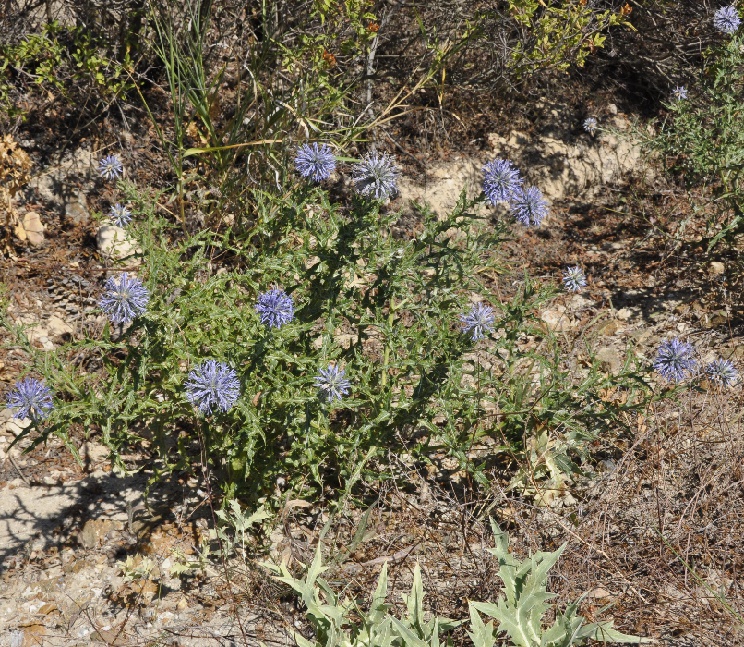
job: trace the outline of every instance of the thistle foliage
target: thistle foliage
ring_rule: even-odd
[[[465,622],[438,616],[425,610],[424,603],[425,594],[419,566],[415,565],[410,593],[401,595],[406,611],[400,619],[390,613],[392,605],[387,602],[388,588],[388,574],[387,563],[383,567],[368,606],[364,609],[356,601],[336,593],[322,575],[328,568],[323,566],[320,545],[304,577],[295,578],[285,564],[263,564],[274,574],[276,579],[290,586],[301,598],[307,618],[314,630],[314,639],[307,639],[296,631],[293,637],[299,647],[436,647],[453,644],[444,635]],[[467,633],[474,647],[493,647],[499,640],[499,634],[506,633],[514,647],[569,647],[583,644],[588,640],[616,643],[641,644],[641,638],[624,634],[614,629],[612,620],[587,624],[577,612],[580,601],[567,605],[565,611],[556,610],[554,624],[547,628],[542,625],[543,617],[553,605],[549,603],[556,595],[547,591],[548,572],[556,564],[566,545],[553,552],[539,552],[521,561],[508,552],[508,536],[492,521],[496,547],[488,550],[498,559],[500,568],[497,575],[503,582],[505,595],[495,603],[469,602],[470,629]],[[491,617],[487,623],[483,622],[479,612]]]

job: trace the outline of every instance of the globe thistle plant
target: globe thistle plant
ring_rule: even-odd
[[[119,203],[117,203],[111,206],[109,215],[114,224],[119,227],[124,227],[129,224],[132,218],[132,213],[127,207]]]
[[[352,176],[357,192],[364,197],[380,200],[385,200],[394,196],[397,191],[397,183],[400,173],[399,168],[395,165],[395,158],[385,153],[370,152],[361,161],[352,168]]]
[[[689,343],[680,341],[677,337],[662,343],[657,352],[657,356],[653,365],[655,370],[667,380],[671,382],[680,382],[692,374],[697,364],[696,360],[692,356],[694,352],[693,346]]]
[[[484,177],[483,184],[483,190],[488,201],[494,205],[499,202],[505,201],[509,201],[516,190],[521,187],[522,181],[519,170],[508,160],[498,158],[487,163],[483,168]]]
[[[597,120],[594,116],[590,116],[584,120],[582,126],[585,131],[591,135],[595,134],[598,124]]]
[[[112,154],[101,159],[99,163],[99,172],[102,177],[107,180],[111,180],[119,178],[123,173],[123,165],[117,156]]]
[[[688,98],[688,92],[686,86],[676,86],[672,92],[673,98],[677,101],[684,100]]]
[[[730,5],[728,6],[721,7],[714,13],[713,23],[715,28],[723,33],[732,34],[738,30],[741,21],[737,10],[735,6]]]
[[[124,272],[117,278],[109,277],[104,286],[105,291],[99,303],[100,308],[107,314],[113,323],[120,324],[129,323],[145,311],[149,300],[149,291],[144,286],[139,279]]]
[[[14,387],[6,396],[6,406],[10,409],[17,409],[13,416],[17,419],[29,418],[34,421],[38,421],[47,417],[53,408],[52,392],[42,381],[32,378],[26,378],[16,383]]]
[[[293,299],[282,290],[277,288],[274,288],[264,293],[259,295],[255,310],[259,313],[261,323],[271,328],[279,328],[283,325],[290,323],[294,317],[294,308]]]
[[[188,378],[185,384],[186,397],[202,414],[209,415],[216,408],[226,413],[235,403],[240,395],[240,383],[236,372],[225,363],[214,360],[207,360],[198,366],[188,374]]]
[[[731,386],[737,383],[739,377],[738,372],[730,360],[718,359],[711,362],[706,366],[705,371],[707,376],[710,381],[718,385],[725,387]]]
[[[313,180],[315,182],[320,182],[330,177],[336,166],[336,159],[327,143],[323,143],[320,147],[317,142],[310,144],[304,144],[298,148],[294,161],[296,170],[305,178]]]
[[[315,378],[315,385],[319,390],[319,396],[330,404],[333,400],[341,400],[343,396],[347,395],[351,387],[350,381],[345,378],[345,371],[334,365],[329,365],[327,369],[320,369],[319,373]]]
[[[492,332],[495,320],[494,312],[492,308],[478,301],[467,314],[461,314],[460,319],[462,323],[462,329],[464,333],[471,333],[473,341],[477,341],[483,338],[487,332]]]
[[[548,205],[541,192],[538,188],[534,187],[521,188],[517,189],[512,198],[511,203],[511,212],[517,221],[526,226],[532,225],[539,226],[548,212]]]
[[[576,266],[567,268],[563,275],[562,281],[566,289],[571,292],[579,292],[587,283],[585,275],[582,269],[578,265]]]

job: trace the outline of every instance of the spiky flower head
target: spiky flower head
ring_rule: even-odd
[[[352,176],[357,192],[364,197],[380,200],[385,200],[394,196],[397,191],[397,181],[401,172],[395,163],[394,157],[385,153],[378,153],[374,151],[365,156],[361,161],[352,168]]]
[[[693,373],[697,363],[693,357],[694,349],[692,345],[677,338],[662,342],[657,352],[657,356],[653,364],[654,369],[668,381],[680,382]]]
[[[676,86],[672,92],[673,98],[678,101],[684,100],[688,98],[688,89],[684,86]]]
[[[585,131],[591,135],[594,135],[598,125],[597,119],[592,116],[586,118],[583,122],[582,126]]]
[[[499,202],[505,201],[509,201],[514,193],[522,184],[522,179],[519,170],[508,160],[498,158],[487,163],[483,168],[484,177],[483,184],[483,189],[487,199],[490,203],[494,205]]]
[[[730,5],[728,6],[720,7],[714,14],[713,22],[716,29],[727,34],[732,34],[738,30],[741,21],[737,10],[735,6]]]
[[[132,213],[127,207],[119,203],[113,204],[110,209],[110,218],[115,225],[119,227],[124,227],[129,224],[132,218]]]
[[[304,144],[298,148],[294,159],[295,167],[302,176],[317,182],[327,179],[334,172],[336,165],[336,159],[329,146],[325,143],[319,146],[316,141],[311,144]]]
[[[270,327],[280,328],[283,325],[291,322],[294,317],[294,308],[293,299],[281,289],[275,288],[259,295],[255,310],[259,313],[261,323]]]
[[[708,364],[705,369],[708,379],[712,382],[725,387],[731,386],[737,383],[739,377],[738,373],[731,360],[717,359]]]
[[[213,409],[217,408],[224,412],[228,411],[235,403],[240,395],[240,382],[235,371],[225,363],[214,360],[207,360],[198,366],[188,374],[188,378],[185,384],[186,398],[205,415],[211,414]]]
[[[123,165],[116,155],[112,154],[101,159],[99,163],[99,172],[104,179],[111,180],[116,179],[122,175],[123,171]]]
[[[579,292],[587,283],[585,275],[581,267],[577,265],[577,266],[567,268],[563,275],[562,281],[566,289],[571,292]]]
[[[327,369],[320,369],[318,374],[315,378],[315,385],[319,390],[319,396],[323,399],[330,403],[334,400],[340,400],[348,393],[351,388],[351,384],[349,380],[345,378],[345,370],[341,369],[336,365],[330,364]]]
[[[46,418],[53,407],[52,392],[42,381],[32,378],[26,378],[15,384],[14,389],[7,394],[7,408],[17,410],[12,417],[18,419],[29,418],[36,421]]]
[[[112,322],[118,324],[129,323],[145,311],[149,300],[149,292],[137,277],[130,276],[125,272],[119,276],[118,280],[114,277],[109,277],[104,286],[105,291],[99,303],[100,308],[108,315]]]
[[[517,221],[526,226],[532,225],[539,226],[548,212],[548,205],[541,192],[536,186],[524,188],[519,188],[514,194],[511,201],[511,212]]]
[[[467,314],[460,314],[460,319],[462,323],[462,329],[464,333],[470,332],[474,341],[484,338],[486,332],[492,332],[495,320],[494,312],[492,308],[478,301]]]

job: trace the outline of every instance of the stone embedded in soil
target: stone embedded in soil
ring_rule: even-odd
[[[65,215],[67,219],[77,224],[86,224],[90,219],[90,213],[88,208],[86,194],[82,191],[78,190],[73,192],[65,198]]]
[[[617,349],[610,347],[603,347],[598,349],[595,356],[599,363],[601,368],[606,372],[612,374],[618,373],[622,367],[622,360]]]
[[[103,545],[107,534],[114,530],[123,530],[125,524],[121,521],[117,521],[110,519],[93,519],[87,521],[78,535],[78,541],[84,548],[91,549]]]
[[[726,270],[725,263],[714,261],[709,264],[709,273],[713,276],[717,276],[724,275]]]
[[[540,315],[541,320],[547,325],[548,329],[556,331],[566,331],[571,329],[574,325],[574,323],[568,314],[564,306],[559,305],[554,308],[544,310]]]
[[[132,256],[138,252],[135,241],[129,236],[125,229],[114,225],[102,225],[98,230],[96,236],[97,246],[100,252],[105,256],[110,257],[116,260],[122,260]]]
[[[23,215],[22,224],[27,239],[32,246],[41,246],[44,242],[44,226],[37,211],[29,211]]]

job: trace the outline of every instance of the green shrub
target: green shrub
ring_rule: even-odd
[[[18,43],[0,47],[0,109],[10,115],[22,114],[15,100],[20,92],[29,90],[36,99],[57,99],[68,105],[76,103],[88,104],[88,110],[95,111],[108,103],[121,98],[134,87],[130,76],[134,64],[127,53],[120,62],[109,51],[105,43],[85,28],[63,26],[56,22],[42,26],[41,33],[31,33]]]
[[[522,35],[511,52],[510,68],[520,77],[540,71],[553,70],[565,72],[574,66],[582,67],[591,53],[604,46],[607,31],[611,28],[620,26],[632,28],[626,17],[632,12],[630,6],[626,4],[616,11],[609,9],[599,10],[584,0],[578,2],[574,0],[552,0],[546,3],[542,0],[509,0],[509,13],[523,30]]]
[[[689,98],[677,99],[672,97],[668,105],[670,117],[656,137],[645,139],[650,148],[662,154],[669,170],[682,176],[689,186],[704,185],[711,189],[705,198],[693,205],[695,211],[708,213],[708,250],[712,249],[720,240],[730,241],[743,230],[742,210],[744,206],[744,186],[742,182],[742,170],[744,166],[744,134],[741,127],[741,115],[744,105],[742,97],[744,60],[744,38],[736,33],[721,45],[708,49],[704,67],[697,83],[688,90]]]
[[[143,252],[141,275],[152,296],[145,313],[125,329],[106,323],[101,336],[88,336],[47,354],[31,346],[21,329],[4,316],[3,322],[33,359],[31,368],[43,374],[58,402],[49,422],[38,430],[37,443],[53,432],[68,438],[70,428],[99,429],[115,459],[135,448],[152,447],[166,471],[190,469],[204,451],[225,492],[256,498],[272,494],[278,478],[294,491],[317,495],[325,485],[341,489],[358,478],[385,479],[385,467],[377,461],[389,451],[407,451],[425,462],[445,450],[480,482],[487,483],[487,461],[500,451],[531,451],[532,439],[550,437],[539,459],[568,479],[577,467],[590,439],[621,424],[621,415],[638,407],[641,382],[630,368],[613,378],[594,368],[584,377],[574,377],[535,313],[553,294],[526,279],[511,299],[502,301],[489,287],[488,276],[499,271],[497,244],[505,229],[474,214],[473,207],[484,199],[460,200],[453,212],[443,218],[422,207],[418,226],[409,238],[396,234],[397,213],[384,211],[378,202],[332,203],[326,191],[298,185],[283,195],[254,191],[257,219],[239,235],[219,236],[207,230],[181,238],[174,226],[155,214],[156,205],[123,181],[119,186],[141,214],[132,230]],[[207,417],[197,414],[183,393],[187,372],[207,358],[229,363],[240,377],[242,396],[230,411]],[[258,295],[275,286],[285,289],[295,302],[295,321],[276,330],[263,327],[254,308]],[[459,319],[473,294],[496,309],[493,343],[475,342],[462,332]],[[343,368],[352,384],[350,396],[330,406],[320,400],[313,378],[331,363]],[[496,448],[476,462],[470,450],[486,437],[496,440]],[[608,388],[625,392],[622,405],[605,396]],[[545,337],[540,347],[524,343],[528,335]]]

